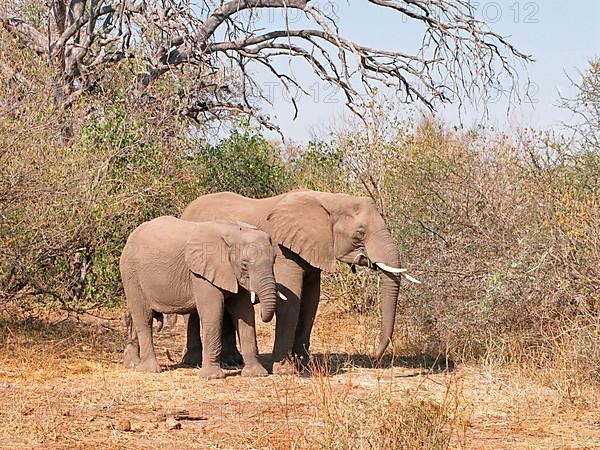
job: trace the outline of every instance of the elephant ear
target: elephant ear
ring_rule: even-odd
[[[310,264],[327,272],[335,272],[336,265],[333,250],[333,226],[330,214],[322,203],[313,195],[303,192],[297,192],[289,194],[274,207],[267,218],[273,240],[298,254]]]
[[[193,273],[202,277],[217,287],[233,293],[238,293],[238,285],[234,270],[229,258],[230,251],[229,246],[223,238],[217,233],[203,233],[199,236],[192,237],[187,243],[185,248],[184,259],[187,266]]]

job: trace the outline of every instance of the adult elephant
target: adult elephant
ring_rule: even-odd
[[[353,265],[368,266],[382,273],[382,319],[379,342],[373,357],[380,359],[392,337],[399,287],[399,278],[406,270],[400,268],[400,257],[384,221],[370,198],[305,190],[299,190],[264,199],[250,199],[234,193],[226,192],[202,196],[191,203],[180,217],[187,221],[234,220],[249,223],[270,234],[275,250],[274,272],[280,293],[276,313],[276,333],[273,351],[273,374],[291,373],[295,370],[290,357],[298,357],[303,361],[307,361],[311,333],[319,301],[321,271],[335,272],[337,260]],[[201,351],[197,316],[191,315],[188,321],[187,348],[184,357],[184,363],[198,364]],[[235,338],[228,332],[224,337],[224,344],[230,353],[235,350]]]

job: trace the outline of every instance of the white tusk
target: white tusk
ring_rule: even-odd
[[[256,293],[253,291],[251,291],[251,295],[250,300],[251,298],[251,303],[254,304],[256,303]]]
[[[407,280],[417,284],[421,284],[421,281],[420,281],[413,277],[407,274],[407,269],[401,268],[395,268],[387,265],[383,263],[377,263],[379,262],[375,263],[379,268],[387,272],[395,274],[400,274],[406,278]]]
[[[285,295],[278,291],[278,294],[281,299],[285,301],[287,301],[288,300],[286,296]]]
[[[403,275],[407,280],[417,284],[421,284],[422,282],[407,274],[403,274]]]
[[[395,274],[401,274],[407,271],[407,269],[399,268],[395,268],[387,265],[383,263],[376,262],[375,264],[381,269],[387,272]]]

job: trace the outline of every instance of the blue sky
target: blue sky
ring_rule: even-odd
[[[525,103],[511,108],[507,115],[507,101],[500,101],[489,105],[489,114],[487,118],[482,118],[482,112],[468,108],[461,114],[462,122],[467,127],[482,121],[503,129],[525,126],[547,129],[559,127],[561,122],[569,119],[568,114],[557,107],[558,93],[572,94],[565,72],[577,77],[578,70],[584,70],[589,60],[595,56],[600,56],[600,0],[539,0],[535,2],[508,0],[488,1],[480,0],[477,4],[477,18],[487,21],[494,31],[510,37],[510,41],[522,51],[531,55],[536,61],[528,65],[527,72],[533,87],[531,93],[533,103]],[[304,142],[315,135],[323,137],[329,124],[335,123],[341,116],[350,114],[345,107],[341,93],[334,93],[307,68],[294,63],[288,68],[303,85],[308,87],[311,96],[299,98],[299,115],[293,121],[293,111],[290,101],[285,99],[281,89],[273,86],[274,107],[265,106],[264,112],[270,115],[281,128],[286,137],[298,142]],[[410,50],[416,43],[419,35],[411,24],[401,20],[399,15],[364,2],[350,4],[344,0],[334,4],[342,35],[360,43],[387,49]],[[442,108],[438,114],[449,123],[460,122],[456,106]],[[280,20],[275,17],[269,20],[271,28]],[[261,74],[263,85],[273,80]],[[521,82],[524,92],[526,79],[523,75]],[[317,4],[325,4],[325,0],[317,0]]]

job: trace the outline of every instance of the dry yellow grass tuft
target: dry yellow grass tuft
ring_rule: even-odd
[[[243,378],[233,369],[224,380],[205,381],[198,379],[195,369],[179,367],[168,359],[178,357],[183,337],[183,324],[158,335],[156,345],[164,372],[150,375],[123,368],[120,363],[124,337],[117,313],[106,320],[88,316],[77,318],[48,312],[43,319],[29,319],[16,312],[5,311],[0,318],[0,448],[60,447],[65,448],[273,448],[327,448],[332,449],[375,448],[438,449],[453,448],[599,448],[600,412],[597,408],[598,392],[590,389],[588,403],[568,402],[560,390],[537,382],[530,375],[487,367],[456,367],[446,371],[443,364],[432,366],[416,363],[416,358],[396,359],[393,367],[373,368],[365,355],[376,326],[375,318],[337,313],[325,307],[321,312],[314,335],[315,356],[310,373],[296,377]],[[260,349],[267,350],[272,342],[272,325],[261,324],[259,331]]]

